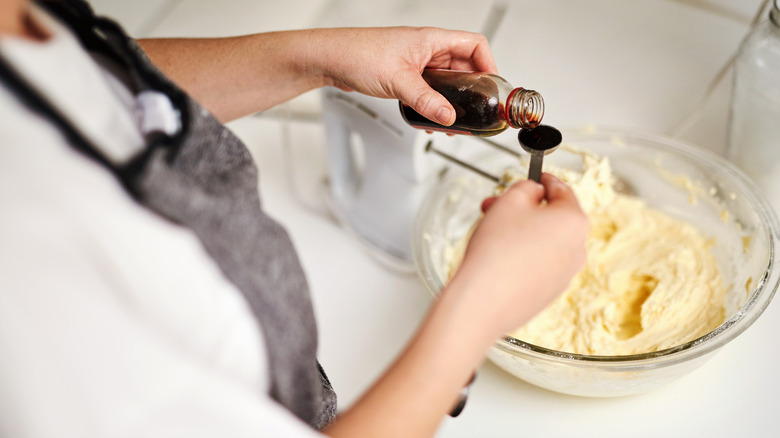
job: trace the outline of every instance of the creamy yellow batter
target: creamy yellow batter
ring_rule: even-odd
[[[590,218],[591,228],[587,241],[587,265],[575,276],[567,290],[555,301],[528,323],[511,334],[518,339],[540,346],[571,353],[599,355],[623,355],[650,352],[676,346],[710,332],[725,320],[725,293],[716,261],[710,250],[714,242],[704,236],[696,227],[648,207],[639,198],[616,192],[608,159],[581,153],[584,165],[581,172],[559,169],[547,169],[572,186],[584,210]],[[457,256],[453,268],[461,261]]]

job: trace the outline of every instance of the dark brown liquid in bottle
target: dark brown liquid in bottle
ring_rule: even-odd
[[[401,112],[403,116],[410,125],[423,129],[428,129],[450,133],[480,136],[489,136],[497,134],[507,129],[508,124],[503,117],[505,103],[494,97],[498,93],[496,85],[494,96],[490,96],[474,90],[469,87],[441,81],[436,77],[427,79],[430,86],[440,93],[452,104],[456,114],[456,119],[452,126],[445,126],[432,121],[424,117],[407,105],[400,104]]]

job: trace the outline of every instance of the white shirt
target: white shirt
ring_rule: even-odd
[[[57,128],[23,106],[5,86],[0,84],[0,437],[99,437],[242,436],[307,437],[320,436],[268,396],[269,379],[263,337],[243,296],[223,275],[191,231],[171,223],[135,203],[108,170],[72,149]],[[121,162],[143,145],[131,113],[133,99],[128,90],[93,61],[66,28],[37,8],[34,16],[54,35],[44,43],[8,37],[0,38],[0,53],[109,156]]]

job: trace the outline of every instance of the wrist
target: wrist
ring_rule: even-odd
[[[458,307],[462,309],[468,325],[474,328],[473,336],[480,336],[485,345],[492,346],[496,340],[526,323],[544,306],[540,294],[535,293],[534,287],[514,277],[504,278],[496,273],[491,272],[491,267],[478,263],[468,263],[462,265],[441,293],[440,300],[448,299],[459,302]]]
[[[305,76],[312,89],[319,88],[326,86],[336,86],[338,82],[333,73],[334,65],[338,60],[338,51],[334,50],[334,46],[338,44],[338,40],[333,37],[334,29],[310,29],[308,30],[298,31],[300,36],[300,41],[296,44],[299,50],[296,56],[299,60],[301,74]]]
[[[445,287],[439,295],[430,312],[429,319],[439,325],[442,333],[448,338],[458,343],[460,349],[472,352],[475,356],[472,361],[479,362],[493,345],[497,339],[504,335],[503,325],[499,324],[491,303],[486,301],[486,295],[481,292],[486,290],[491,286],[484,284],[472,284],[472,279],[465,276],[456,276]]]

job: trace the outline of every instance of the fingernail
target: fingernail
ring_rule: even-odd
[[[438,121],[442,124],[449,124],[449,123],[451,116],[451,111],[448,107],[443,106],[439,108],[439,109],[436,116]]]

